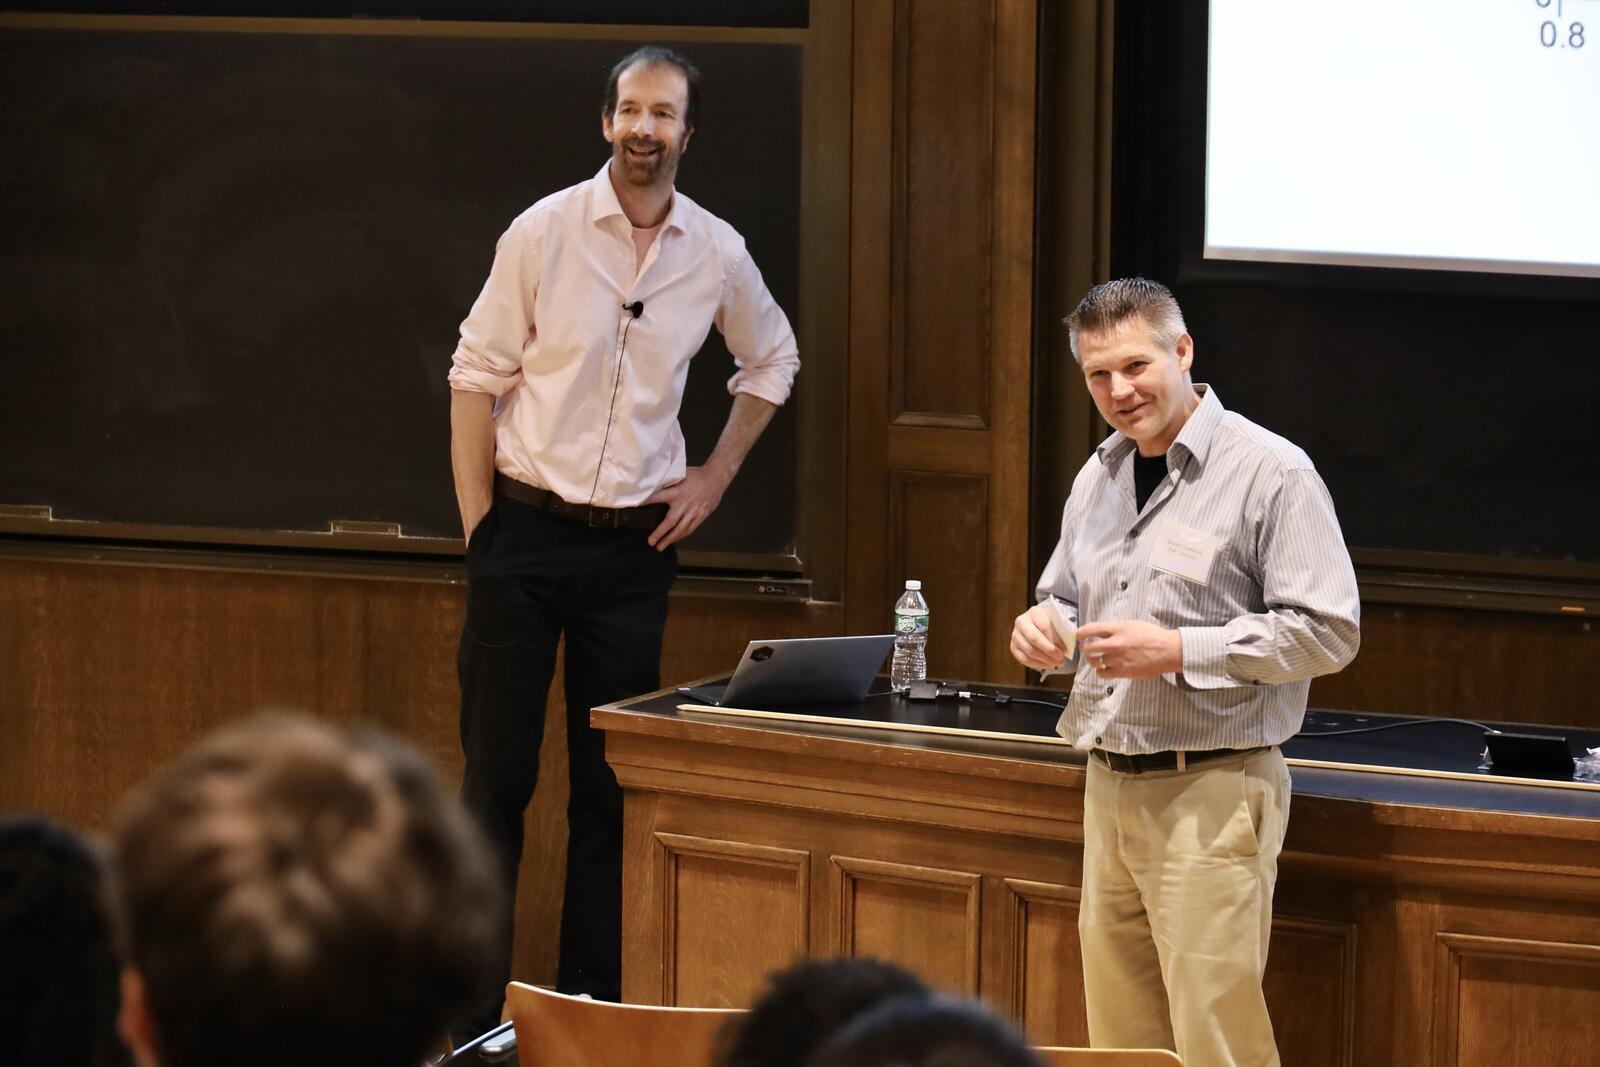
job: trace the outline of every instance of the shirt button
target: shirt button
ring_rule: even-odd
[[[1095,736],[1095,743],[1098,745],[1103,743],[1103,736]]]
[[[1126,590],[1128,587],[1128,582],[1125,580],[1121,580],[1119,583],[1119,590]]]
[[[1111,696],[1114,692],[1114,687],[1108,685],[1106,689],[1106,694]]]

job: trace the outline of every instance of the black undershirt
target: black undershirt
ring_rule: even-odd
[[[1165,454],[1150,457],[1146,457],[1134,451],[1134,472],[1136,491],[1137,511],[1142,512],[1145,504],[1156,488],[1168,474],[1167,458]]]

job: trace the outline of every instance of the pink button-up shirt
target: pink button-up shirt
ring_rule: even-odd
[[[689,365],[713,324],[721,331],[738,367],[727,388],[782,405],[800,364],[790,322],[771,296],[739,233],[679,192],[640,267],[629,223],[608,177],[609,159],[595,177],[537,202],[514,221],[500,239],[488,281],[462,326],[449,377],[451,388],[496,396],[496,469],[514,479],[552,490],[570,502],[618,507],[639,505],[657,489],[683,479],[686,467],[685,442],[677,419]],[[636,300],[645,305],[637,320],[623,306]]]

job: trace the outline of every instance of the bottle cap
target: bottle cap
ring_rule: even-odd
[[[920,591],[922,586],[920,580],[907,580],[905,586],[906,590],[916,591]]]

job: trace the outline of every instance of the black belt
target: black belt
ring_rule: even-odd
[[[1109,768],[1120,773],[1133,774],[1178,769],[1180,753],[1184,758],[1185,767],[1205,762],[1263,751],[1268,745],[1242,749],[1224,748],[1186,752],[1168,751],[1134,755],[1125,755],[1096,748],[1091,750],[1093,755]]]
[[[523,483],[497,471],[494,478],[494,488],[496,493],[591,527],[612,528],[629,528],[654,530],[665,517],[669,508],[664,504],[625,508],[614,508],[570,503],[551,491]]]

